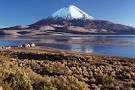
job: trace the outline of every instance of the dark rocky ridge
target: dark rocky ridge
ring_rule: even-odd
[[[46,18],[48,19],[43,19],[33,24],[26,26],[17,26],[13,27],[5,28],[0,29],[0,30],[4,30],[5,31],[1,31],[2,35],[4,33],[6,36],[5,30],[14,30],[14,32],[19,33],[17,34],[21,34],[23,35],[24,33],[21,33],[20,30],[23,32],[28,32],[30,33],[25,33],[26,34],[30,34],[34,35],[36,31],[36,35],[38,33],[43,34],[47,31],[52,30],[54,30],[50,32],[56,33],[57,32],[69,33],[78,34],[135,34],[135,28],[128,26],[120,24],[116,24],[109,21],[101,20],[97,20],[81,19],[73,19],[71,20],[59,18]],[[44,32],[41,32],[41,30],[44,31]],[[34,34],[33,32],[34,29]],[[45,34],[47,34],[46,32]]]
[[[94,20],[78,19],[68,20],[60,18],[55,19],[51,18],[47,18],[49,19],[44,19],[37,22],[29,26],[34,29],[34,28],[38,29],[43,26],[48,25],[53,26],[54,24],[58,25],[62,25],[62,27],[61,28],[66,30],[67,28],[67,31],[69,26],[81,27],[87,30],[91,31],[91,29],[95,29],[95,32],[92,33],[109,33],[124,34],[134,34],[135,32],[135,28],[128,26],[120,24],[116,24],[109,21],[101,20]],[[101,30],[104,30],[102,29],[106,30],[105,32]]]

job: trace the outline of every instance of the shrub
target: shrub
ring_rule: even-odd
[[[52,83],[56,83],[54,84],[57,89],[60,90],[89,90],[87,84],[83,83],[85,82],[78,81],[78,79],[73,76],[69,76],[65,77],[59,76],[61,77],[53,78]]]
[[[13,89],[22,90],[32,90],[31,81],[28,77],[27,73],[18,71],[15,73],[10,73],[4,80],[4,82],[11,86]]]

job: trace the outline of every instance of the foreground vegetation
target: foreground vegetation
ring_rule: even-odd
[[[71,52],[61,51],[48,49],[34,48],[15,48],[13,49],[7,50],[1,49],[0,52],[0,88],[2,88],[5,90],[91,90],[89,89],[96,90],[134,90],[135,88],[135,59],[126,58],[114,57],[98,56],[86,54]]]

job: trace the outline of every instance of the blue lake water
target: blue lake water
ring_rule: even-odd
[[[40,36],[22,37],[0,37],[0,46],[16,46],[21,45],[27,43],[31,43],[33,42],[40,46],[44,47],[49,47],[59,49],[74,51],[89,53],[101,55],[118,56],[127,57],[131,57],[135,58],[135,37],[134,35],[122,36],[94,36],[69,36],[63,35],[65,36]]]

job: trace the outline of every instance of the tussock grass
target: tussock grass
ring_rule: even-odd
[[[15,49],[5,50],[1,50],[0,53],[0,86],[1,86],[6,90],[81,90],[98,89],[100,88],[101,90],[108,89],[116,90],[123,89],[134,89],[135,87],[135,59],[127,58],[115,57],[99,56],[80,53],[54,50],[37,48],[13,48]]]

